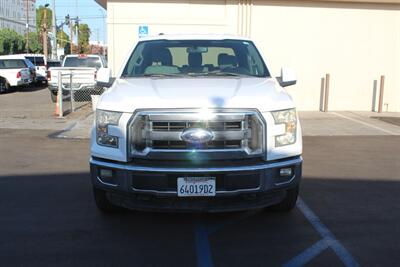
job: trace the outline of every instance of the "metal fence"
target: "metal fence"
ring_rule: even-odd
[[[92,71],[72,71],[70,72],[58,72],[58,84],[57,103],[59,112],[57,116],[62,117],[69,114],[81,109],[86,106],[90,104],[92,100],[92,95],[99,95],[103,93],[104,89],[96,84],[92,84],[95,79],[96,72]]]

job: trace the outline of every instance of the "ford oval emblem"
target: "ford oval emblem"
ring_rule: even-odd
[[[214,135],[211,131],[207,129],[197,128],[190,128],[184,130],[181,135],[181,139],[186,142],[192,144],[203,144],[208,142],[214,139]]]

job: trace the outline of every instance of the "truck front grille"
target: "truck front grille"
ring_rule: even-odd
[[[129,128],[130,138],[130,148],[131,156],[148,156],[148,154],[154,155],[162,153],[175,153],[174,155],[170,154],[172,158],[180,157],[176,154],[183,153],[196,153],[200,156],[203,153],[220,152],[226,155],[221,154],[222,158],[230,157],[229,153],[234,152],[240,153],[244,157],[263,154],[265,127],[263,121],[256,111],[243,111],[211,112],[206,119],[200,111],[195,110],[193,111],[168,111],[140,112],[136,114]],[[183,140],[182,136],[183,132],[188,129],[204,129],[212,133],[213,137],[210,141],[202,143],[191,143]],[[239,157],[236,153],[235,157]]]

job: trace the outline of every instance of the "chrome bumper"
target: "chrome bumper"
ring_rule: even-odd
[[[89,163],[91,164],[108,168],[129,171],[151,172],[170,173],[198,173],[221,172],[232,172],[245,171],[264,170],[268,169],[281,168],[290,165],[296,165],[301,164],[303,160],[301,156],[294,159],[289,160],[270,163],[267,162],[264,164],[246,166],[224,167],[215,167],[207,168],[209,167],[189,168],[175,168],[155,167],[151,167],[128,164],[112,163],[98,160],[91,158]]]
[[[287,190],[296,186],[300,183],[302,172],[302,157],[297,157],[277,162],[273,162],[244,166],[206,167],[177,167],[141,166],[130,163],[117,163],[90,158],[91,178],[93,186],[106,191],[111,202],[116,205],[138,210],[177,211],[230,211],[264,207],[278,203],[285,197]],[[177,187],[176,182],[178,177],[187,176],[201,176],[204,175],[216,177],[216,197],[186,198],[177,197]],[[289,167],[293,170],[291,177],[280,177],[280,168]],[[107,180],[101,178],[100,172],[105,169],[112,171],[112,178]],[[149,184],[155,188],[148,188]]]

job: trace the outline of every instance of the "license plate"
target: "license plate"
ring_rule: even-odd
[[[179,177],[177,180],[177,191],[179,197],[194,197],[211,196],[215,196],[216,186],[215,177]]]

